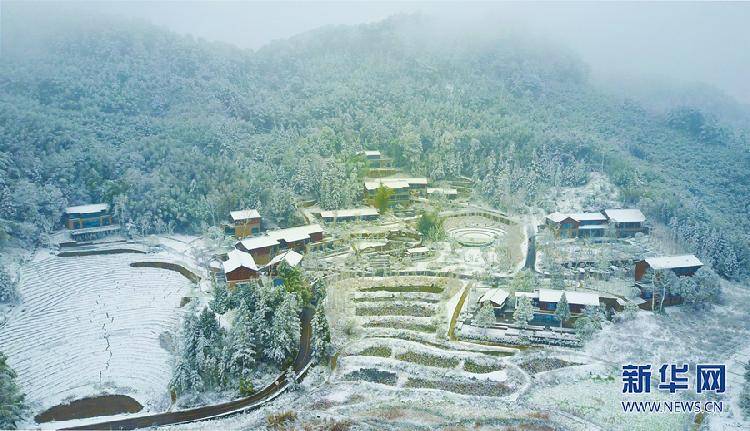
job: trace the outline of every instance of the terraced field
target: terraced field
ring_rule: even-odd
[[[24,302],[11,313],[6,324],[0,328],[0,345],[9,358],[10,365],[18,372],[19,381],[33,410],[37,412],[65,401],[103,393],[130,395],[146,406],[165,399],[169,375],[170,354],[163,346],[166,332],[176,330],[181,315],[180,300],[190,292],[191,283],[179,273],[156,268],[132,268],[130,263],[144,259],[140,253],[73,257],[54,257],[31,263],[22,269],[22,282],[19,289]]]
[[[443,391],[466,396],[490,396],[503,397],[513,394],[525,381],[525,373],[506,359],[511,352],[473,350],[446,340],[447,321],[451,313],[450,300],[460,294],[463,285],[461,281],[427,277],[388,277],[348,280],[338,284],[349,290],[345,307],[349,317],[359,323],[362,330],[346,341],[346,348],[339,354],[335,376],[342,382],[365,382],[382,385],[398,390],[420,390]]]

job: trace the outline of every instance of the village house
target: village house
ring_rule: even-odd
[[[645,217],[639,209],[606,209],[600,212],[563,213],[555,212],[548,215],[545,219],[545,227],[554,232],[558,238],[596,238],[611,235],[618,237],[630,237],[640,232],[645,233],[649,231],[644,225]]]
[[[261,227],[261,217],[258,211],[254,209],[244,209],[246,210],[232,211],[229,213],[232,220],[234,229],[234,236],[239,239],[257,235],[260,233]]]
[[[223,270],[225,275],[226,281],[229,288],[233,288],[237,284],[247,282],[258,277],[259,273],[259,269],[251,254],[235,249],[227,254],[228,259],[222,263]]]
[[[426,188],[426,193],[428,197],[443,196],[451,200],[456,198],[458,195],[458,190],[454,188]]]
[[[566,291],[550,289],[538,289],[538,293],[537,306],[540,311],[553,312],[557,309],[557,306],[564,291],[571,313],[576,314],[582,313],[584,308],[588,306],[600,306],[600,298],[598,293],[591,292],[571,291]]]
[[[635,284],[640,291],[640,297],[645,301],[639,305],[644,309],[650,309],[652,305],[657,303],[663,306],[676,305],[682,303],[683,299],[678,295],[673,294],[669,291],[663,292],[654,289],[654,276],[663,271],[671,271],[679,277],[688,277],[694,275],[696,271],[703,266],[702,262],[694,255],[688,254],[689,255],[653,257],[647,258],[636,263],[634,272]],[[662,301],[662,293],[665,293]]]
[[[545,220],[545,226],[554,232],[557,237],[562,238],[572,238],[603,237],[608,227],[607,219],[604,214],[596,212],[588,212],[565,214],[556,212],[547,216]]]
[[[605,209],[603,213],[607,218],[610,224],[614,226],[616,237],[629,237],[633,236],[637,233],[645,233],[649,230],[644,225],[645,217],[639,209]]]
[[[271,260],[271,256],[275,255],[278,251],[280,246],[279,242],[275,239],[268,236],[261,236],[257,237],[245,238],[235,244],[235,248],[239,250],[250,254],[258,264],[266,264]]]
[[[381,152],[376,150],[366,150],[361,152],[358,154],[364,155],[370,169],[377,169],[390,168],[392,159],[381,154]]]
[[[650,257],[636,263],[635,266],[634,276],[636,282],[641,281],[650,270],[653,271],[670,270],[678,276],[692,276],[704,264],[694,255],[688,254],[686,255],[672,256]]]
[[[402,203],[406,203],[410,201],[413,194],[420,194],[426,191],[428,182],[428,178],[418,177],[410,177],[408,178],[384,178],[370,181],[366,181],[364,186],[365,194],[364,198],[368,203],[373,204],[376,193],[381,186],[385,186],[392,190],[393,194],[390,199],[391,205]]]
[[[70,207],[66,208],[64,214],[66,227],[71,230],[87,228],[108,226],[113,223],[109,205],[105,203],[97,203]]]
[[[270,276],[274,276],[278,274],[278,267],[283,263],[291,267],[298,267],[301,263],[303,259],[303,255],[293,250],[288,250],[274,257],[271,261],[262,268],[262,271],[266,273]]]
[[[265,235],[256,237],[246,238],[236,243],[235,248],[241,251],[251,254],[257,264],[266,264],[281,250],[293,249],[299,251],[304,251],[308,244],[322,242],[324,238],[324,232],[321,226],[317,224],[309,225],[269,231]]]
[[[325,211],[320,211],[321,218],[326,222],[344,222],[362,220],[374,220],[379,217],[379,213],[375,208],[369,207],[363,207],[361,208],[345,209]]]

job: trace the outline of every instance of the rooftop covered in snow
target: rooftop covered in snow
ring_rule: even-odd
[[[225,274],[235,270],[240,267],[248,268],[254,271],[259,270],[252,256],[248,253],[239,250],[235,249],[228,252],[228,259],[222,263]]]
[[[503,289],[497,288],[491,288],[486,291],[479,299],[478,303],[490,302],[499,306],[503,305],[509,296],[509,292]]]
[[[339,218],[343,218],[375,216],[379,215],[378,211],[374,208],[370,207],[360,207],[362,208],[343,209],[335,210],[321,211],[321,217],[330,219]]]
[[[652,257],[644,259],[647,264],[652,268],[657,270],[662,269],[682,268],[699,267],[703,265],[703,264],[695,255],[689,254],[688,255],[670,256]]]
[[[286,262],[289,266],[294,267],[298,266],[303,259],[303,255],[293,250],[288,250],[274,257],[265,267],[271,267],[278,264],[282,262]]]
[[[605,209],[604,213],[608,218],[614,222],[619,223],[641,223],[645,221],[645,217],[639,209]]]
[[[539,302],[558,303],[564,291],[568,303],[572,304],[594,306],[600,305],[599,300],[599,294],[592,292],[568,291],[549,289],[539,289]]]
[[[260,218],[260,215],[258,211],[254,209],[244,209],[246,210],[230,211],[230,215],[233,221],[248,220],[246,219]]]
[[[91,204],[83,205],[68,207],[65,210],[65,214],[93,214],[109,210],[109,205],[105,203],[98,203],[96,204]]]

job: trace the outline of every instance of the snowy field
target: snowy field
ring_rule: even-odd
[[[77,257],[58,257],[47,255],[23,267],[20,289],[23,303],[11,311],[6,324],[0,328],[0,344],[9,358],[9,363],[18,372],[18,380],[34,413],[66,401],[104,393],[129,395],[144,405],[146,410],[157,410],[168,399],[167,386],[170,376],[170,353],[160,344],[160,337],[177,330],[181,314],[180,301],[191,293],[191,283],[179,273],[155,268],[133,268],[128,265],[132,262],[152,259],[154,255],[124,254]]]

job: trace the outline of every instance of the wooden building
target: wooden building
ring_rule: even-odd
[[[226,281],[229,287],[233,288],[236,284],[241,283],[248,282],[258,277],[259,273],[259,269],[256,264],[251,254],[236,249],[230,251],[228,254],[228,259],[222,263],[223,270],[225,275]]]
[[[92,204],[76,206],[66,208],[64,214],[66,227],[71,230],[78,229],[101,227],[113,225],[113,221],[109,205],[105,203],[99,203],[97,204]]]
[[[412,195],[420,195],[427,191],[428,178],[418,177],[409,177],[407,178],[383,178],[365,182],[364,187],[364,198],[368,203],[373,204],[376,193],[381,186],[386,186],[394,192],[390,199],[391,205],[407,203],[411,200]]]
[[[338,210],[324,211],[321,212],[321,218],[326,222],[344,222],[362,220],[374,220],[379,218],[379,213],[375,208],[369,207],[361,207],[363,208],[342,209]]]
[[[298,267],[301,263],[303,259],[303,255],[293,250],[287,250],[274,257],[271,261],[262,268],[262,271],[267,273],[270,276],[276,276],[278,272],[278,268],[283,262],[291,267]]]
[[[458,195],[458,190],[454,188],[426,188],[426,193],[428,197],[432,197],[443,196],[450,200],[455,199]]]
[[[600,301],[599,294],[592,292],[570,291],[566,291],[550,289],[538,289],[538,296],[537,305],[540,311],[553,312],[555,311],[564,291],[571,313],[575,314],[582,313],[584,308],[588,306],[600,306]]]
[[[235,248],[239,250],[251,254],[255,262],[262,265],[268,263],[274,255],[278,252],[280,245],[277,240],[268,236],[261,236],[257,237],[246,238],[236,243]]]
[[[257,210],[253,209],[244,209],[246,210],[232,211],[230,213],[234,228],[234,236],[239,239],[259,235],[261,228],[261,217]]]
[[[309,244],[321,242],[324,238],[324,231],[320,225],[316,224],[269,231],[263,236],[246,238],[236,243],[235,248],[241,251],[251,254],[256,263],[263,265],[271,261],[271,258],[281,251],[289,249],[300,251],[304,251]]]
[[[648,229],[644,225],[645,221],[645,217],[639,209],[606,209],[602,212],[607,218],[610,224],[614,227],[616,237],[629,237],[633,236],[637,233],[647,233]]]
[[[691,276],[704,265],[695,255],[689,254],[688,255],[653,257],[652,256],[636,263],[635,267],[634,276],[636,282],[641,281],[647,272],[657,270],[671,270],[678,276]]]
[[[374,150],[366,150],[359,153],[364,156],[368,164],[368,167],[372,169],[391,169],[392,159],[383,155],[380,151]]]
[[[267,235],[278,242],[281,249],[289,249],[304,250],[307,244],[323,241],[324,236],[324,232],[321,226],[316,224],[302,226],[283,229],[268,232]]]
[[[565,214],[556,212],[547,216],[545,220],[545,226],[554,232],[557,237],[562,238],[578,238],[603,237],[607,231],[608,223],[606,216],[604,214],[595,212],[588,212]]]

